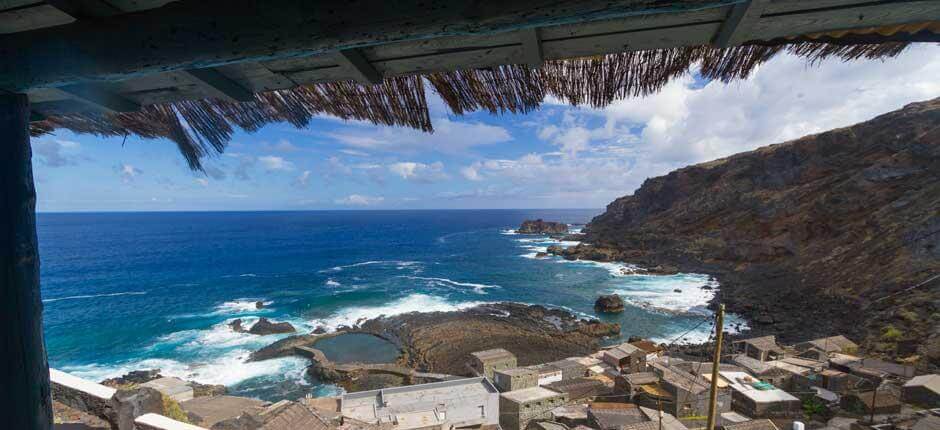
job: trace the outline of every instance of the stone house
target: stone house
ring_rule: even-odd
[[[764,361],[742,354],[739,354],[733,357],[733,362],[747,371],[756,378],[763,381],[778,387],[784,387],[791,375],[789,372],[768,362]]]
[[[656,384],[659,380],[658,375],[652,372],[639,372],[623,375],[619,375],[615,380],[615,392],[622,394],[628,399],[632,400],[636,395],[642,391],[641,387],[645,385]]]
[[[903,402],[927,407],[940,407],[940,374],[930,374],[915,377],[911,379],[901,387],[901,396]]]
[[[864,415],[871,414],[873,409],[875,414],[896,414],[901,412],[901,402],[899,394],[890,389],[879,389],[876,391],[856,392],[844,394],[840,400],[840,405],[844,410]]]
[[[534,387],[538,385],[538,380],[539,376],[537,371],[529,368],[511,368],[513,369],[497,370],[494,373],[494,382],[501,392],[505,392]]]
[[[604,351],[602,355],[602,360],[609,365],[619,370],[623,373],[633,373],[642,372],[647,370],[647,352],[629,343],[624,343]]]
[[[778,388],[768,386],[766,382],[760,381],[743,372],[723,372],[719,372],[720,378],[718,384],[720,388],[723,384],[730,388],[732,393],[732,410],[753,418],[789,418],[803,416],[802,402],[796,397]],[[710,375],[706,376],[710,381]]]
[[[776,342],[774,335],[760,337],[740,340],[732,342],[732,349],[736,352],[760,361],[776,360],[784,357],[784,350]]]
[[[834,353],[853,354],[858,351],[858,345],[842,335],[821,338],[799,343],[795,345],[796,350],[803,354],[814,351],[816,351],[816,357],[806,357],[813,358],[817,360],[826,360],[829,354]]]
[[[707,416],[709,408],[709,400],[710,382],[701,376],[677,368],[657,364],[653,366],[654,370],[660,377],[660,381],[655,392],[660,396],[665,393],[671,401],[663,403],[663,410],[679,418]],[[730,412],[732,403],[731,392],[727,386],[723,387],[719,386],[717,396],[717,413]]]
[[[524,430],[532,420],[551,419],[551,409],[564,405],[567,401],[567,395],[542,387],[529,388],[502,393],[499,398],[499,425],[506,430]]]
[[[493,379],[495,370],[503,370],[517,367],[517,360],[515,355],[505,349],[499,348],[474,352],[470,354],[471,358],[469,365],[478,375]]]

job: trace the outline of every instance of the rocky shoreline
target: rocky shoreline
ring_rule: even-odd
[[[278,341],[251,354],[249,362],[294,355],[306,348],[313,349],[319,340],[348,333],[364,333],[374,335],[393,343],[401,352],[394,366],[448,375],[468,376],[472,373],[466,366],[470,352],[494,348],[503,348],[517,355],[520,365],[536,364],[589,353],[599,348],[602,338],[620,335],[620,325],[582,319],[566,311],[542,306],[505,302],[480,305],[463,310],[446,312],[412,313],[390,316],[382,316],[362,322],[354,327],[345,327],[332,333],[295,335]],[[315,364],[310,372],[319,378],[342,378],[346,375],[326,372]]]

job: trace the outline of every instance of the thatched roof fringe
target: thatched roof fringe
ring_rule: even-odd
[[[806,58],[813,64],[831,56],[846,61],[896,56],[908,46],[906,42],[854,45],[840,45],[804,39],[783,44],[759,42],[724,49],[702,46],[627,52],[609,55],[547,62],[540,68],[534,69],[527,65],[507,65],[481,69],[434,73],[428,75],[387,78],[381,84],[366,86],[351,81],[324,83],[256,94],[253,102],[233,103],[217,100],[187,101],[146,107],[138,112],[109,115],[89,113],[56,116],[31,124],[32,135],[48,133],[58,127],[101,136],[138,135],[147,138],[167,138],[175,141],[193,170],[201,170],[201,158],[223,152],[236,127],[253,132],[267,123],[285,121],[297,127],[305,127],[315,115],[325,114],[348,120],[364,120],[376,124],[405,126],[432,132],[424,85],[425,78],[456,115],[483,109],[495,113],[526,113],[538,108],[547,95],[572,104],[602,108],[617,100],[652,94],[660,90],[673,79],[683,76],[698,66],[702,76],[726,82],[747,77],[760,65],[784,51]]]
[[[148,106],[136,112],[114,114],[88,113],[53,116],[43,121],[31,123],[31,134],[36,136],[52,132],[55,128],[66,128],[75,132],[107,137],[135,134],[145,138],[166,138],[175,142],[193,170],[202,170],[201,160],[207,156],[222,153],[234,132],[233,125],[247,131],[254,131],[268,123],[285,121],[297,127],[305,127],[315,115],[326,114],[348,120],[364,120],[377,124],[405,126],[432,132],[421,76],[405,76],[387,79],[380,85],[366,86],[351,82],[326,83],[255,94],[254,101],[235,103],[213,99],[186,101]]]

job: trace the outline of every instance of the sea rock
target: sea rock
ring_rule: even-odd
[[[122,376],[103,380],[100,384],[114,388],[119,388],[139,385],[162,377],[160,369],[146,369],[144,370],[137,370],[131,371]]]
[[[601,256],[649,267],[670,265],[687,272],[714,274],[720,283],[713,301],[725,304],[727,310],[758,324],[762,333],[774,334],[784,343],[838,334],[859,340],[864,351],[886,342],[881,338],[887,323],[921,344],[920,352],[930,349],[927,344],[936,322],[922,316],[940,313],[940,290],[925,288],[877,300],[925,281],[933,273],[940,273],[940,235],[933,234],[940,226],[936,196],[940,194],[940,183],[933,172],[940,172],[940,143],[935,132],[940,126],[940,98],[912,104],[861,123],[687,167],[645,181],[633,194],[616,199],[584,228],[584,244],[621,251]],[[583,246],[561,252],[565,258],[591,259],[592,250]],[[881,352],[890,359],[910,349],[892,344]],[[902,309],[917,309],[921,317],[914,320],[894,317]],[[926,359],[933,368],[940,368],[940,353]],[[808,325],[798,321],[815,321]]]
[[[525,220],[517,230],[518,233],[525,234],[566,234],[568,231],[568,225],[563,223],[556,222],[544,221],[541,218],[536,220]]]
[[[272,322],[262,316],[248,331],[248,333],[259,335],[263,335],[287,333],[292,333],[297,330],[288,322]]]
[[[624,311],[624,302],[620,296],[616,294],[611,294],[609,295],[602,295],[595,301],[594,308],[600,312],[611,313],[618,313]]]
[[[549,254],[546,252],[537,252],[535,256],[537,258],[544,258],[548,256]]]
[[[247,331],[243,326],[243,321],[240,319],[236,319],[232,321],[227,325],[235,332],[242,333],[243,333]]]
[[[657,275],[674,275],[679,273],[678,267],[671,265],[657,265],[652,267],[646,268],[646,274]]]
[[[256,301],[255,304],[256,309],[263,309],[265,306],[264,302],[262,301]]]
[[[322,326],[318,326],[311,332],[314,334],[323,334],[327,332],[327,331],[326,327]]]

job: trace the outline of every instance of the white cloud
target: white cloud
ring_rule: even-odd
[[[488,145],[510,141],[512,137],[508,130],[502,127],[476,122],[453,121],[443,117],[433,119],[434,133],[428,133],[409,128],[380,126],[361,126],[329,134],[333,139],[358,151],[366,150],[399,153],[408,153],[433,151],[444,153],[461,153],[472,147]]]
[[[350,194],[352,195],[337,199],[333,202],[339,205],[356,206],[366,206],[378,204],[384,201],[384,197],[378,196],[371,196],[355,194]]]
[[[194,180],[195,182],[203,187],[207,187],[209,183],[209,182],[207,179],[203,178],[195,178]]]
[[[123,183],[129,183],[133,181],[136,177],[144,173],[141,169],[137,168],[132,165],[128,164],[123,164],[115,170],[117,170],[121,179]]]
[[[300,187],[306,187],[309,185],[311,174],[311,170],[304,170],[294,181],[294,185]]]
[[[884,61],[857,61],[848,63],[832,60],[811,67],[802,59],[789,56],[779,56],[763,66],[748,79],[727,84],[716,81],[701,87],[689,76],[671,83],[658,93],[647,97],[619,101],[604,109],[575,108],[554,106],[542,112],[542,125],[535,130],[538,138],[559,148],[559,153],[532,154],[516,159],[484,159],[461,168],[461,176],[472,181],[489,180],[526,190],[525,196],[531,199],[547,199],[552,205],[601,207],[616,197],[632,193],[647,177],[661,175],[680,167],[860,122],[910,103],[940,96],[940,47],[919,45],[897,58]]]
[[[292,162],[288,161],[281,157],[277,156],[268,155],[266,156],[261,156],[257,158],[258,162],[268,171],[289,171],[294,170],[294,166]]]
[[[80,143],[66,140],[54,140],[42,139],[32,141],[32,148],[39,161],[48,167],[60,167],[73,165],[77,164],[77,157],[75,153],[80,149]]]
[[[430,183],[442,181],[448,178],[447,174],[443,172],[444,166],[440,161],[429,164],[414,162],[398,162],[390,164],[388,168],[393,174],[397,175],[406,180],[419,183]]]

